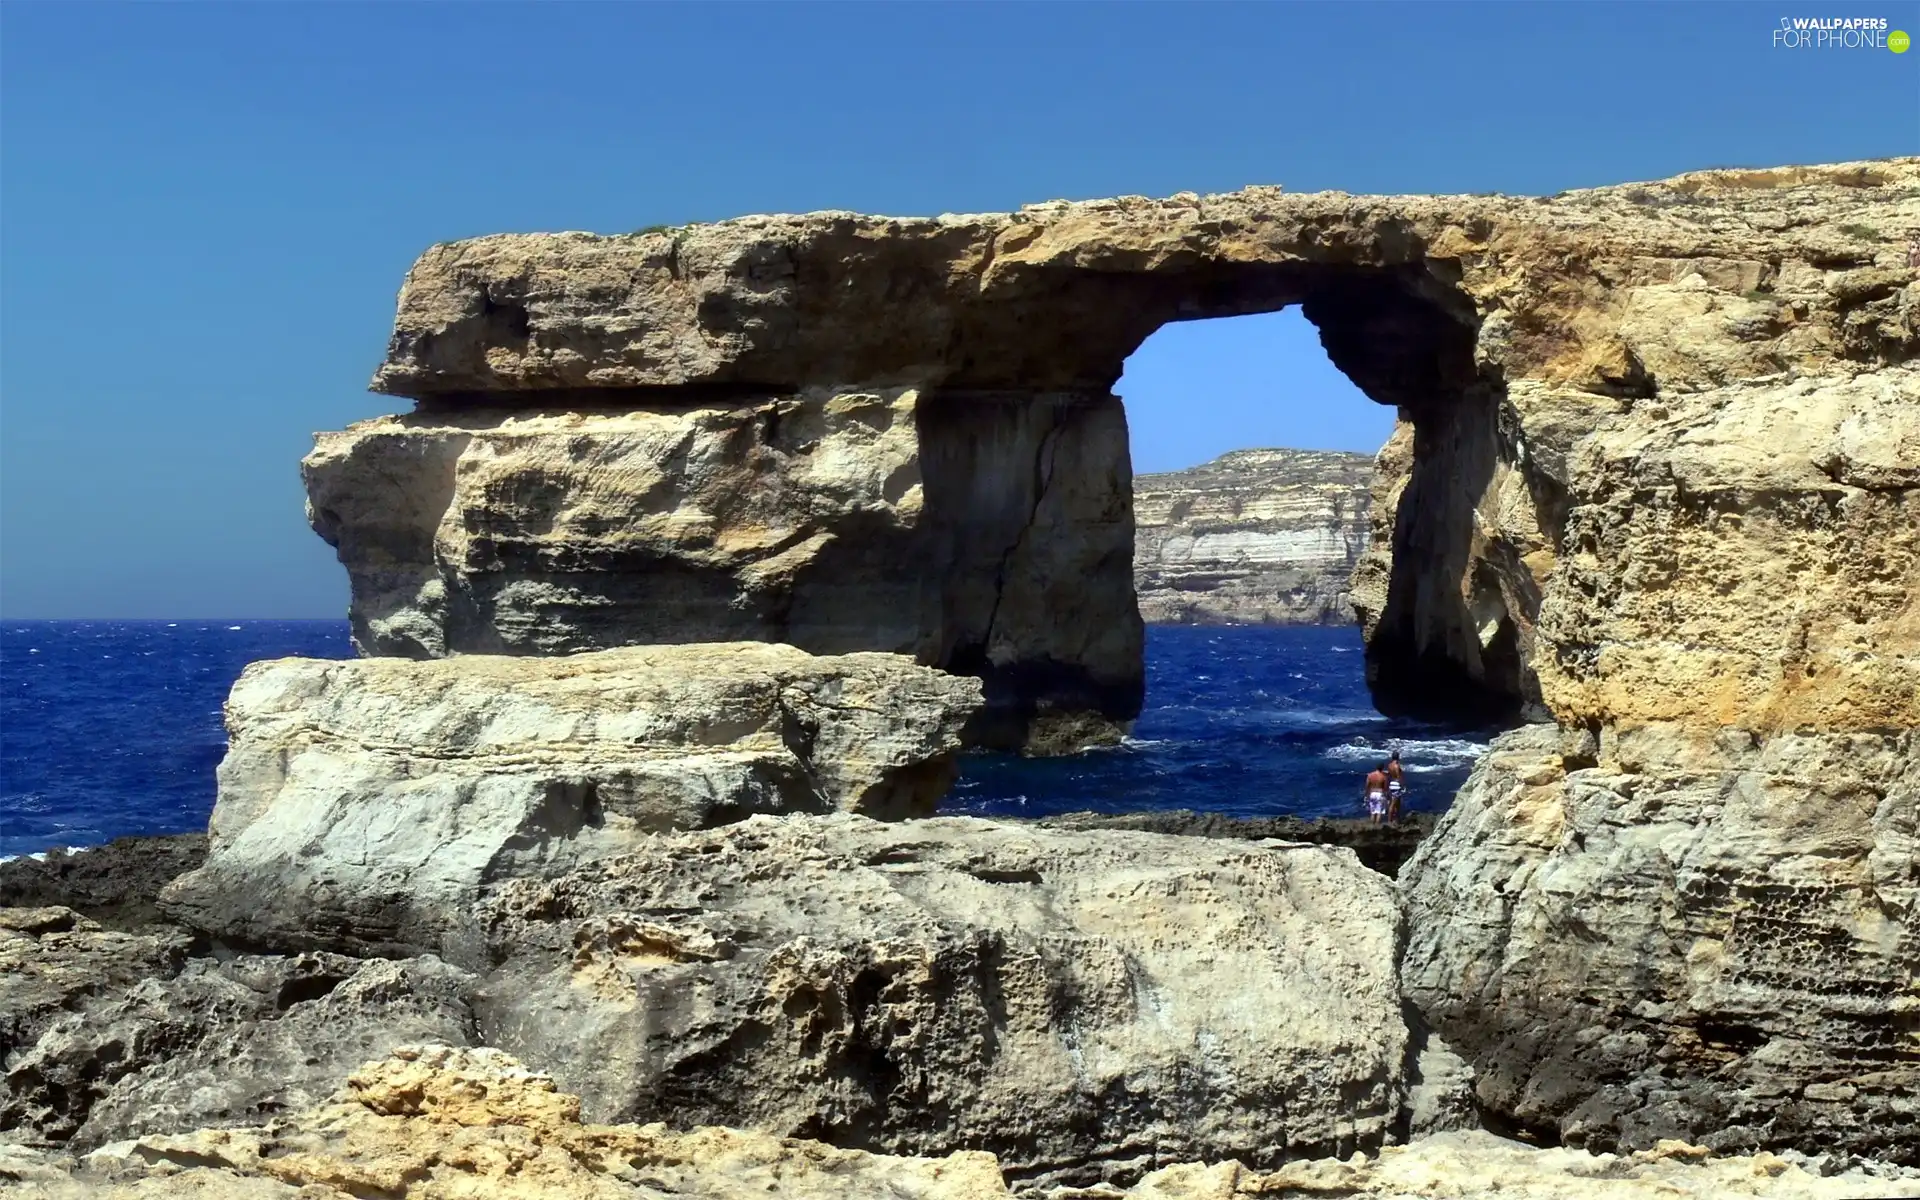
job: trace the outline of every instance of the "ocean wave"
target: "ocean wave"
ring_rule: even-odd
[[[0,855],[0,865],[23,858],[38,862],[44,862],[51,851],[41,851],[26,854],[8,855]],[[74,854],[92,848],[84,845],[64,846],[62,851],[67,854]]]
[[[1489,743],[1463,738],[1441,738],[1437,739],[1394,739],[1381,743],[1359,738],[1323,751],[1323,757],[1345,762],[1362,762],[1383,760],[1397,749],[1408,771],[1429,771],[1453,769],[1477,759],[1488,749]]]

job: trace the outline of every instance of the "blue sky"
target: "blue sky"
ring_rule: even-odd
[[[1775,50],[1768,34],[1796,4],[1007,4],[103,4],[11,0],[0,8],[0,613],[11,617],[338,616],[345,608],[344,574],[304,524],[296,464],[314,432],[394,408],[363,388],[382,351],[398,283],[416,252],[434,241],[503,230],[619,230],[756,212],[844,208],[900,214],[998,210],[1037,200],[1279,184],[1298,191],[1543,193],[1714,167],[1920,153],[1920,53]],[[1374,448],[1388,419],[1331,373],[1303,321],[1288,315],[1163,330],[1138,353],[1123,383],[1141,469],[1176,468],[1246,444]],[[1920,35],[1920,3],[1855,7]]]

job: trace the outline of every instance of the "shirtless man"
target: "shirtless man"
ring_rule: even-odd
[[[1398,824],[1402,814],[1402,802],[1405,790],[1404,772],[1396,749],[1391,755],[1385,766],[1388,805],[1387,810],[1387,820],[1389,824]]]
[[[1386,814],[1388,805],[1388,786],[1387,763],[1382,763],[1367,775],[1363,789],[1363,800],[1370,819],[1370,823],[1377,826]]]

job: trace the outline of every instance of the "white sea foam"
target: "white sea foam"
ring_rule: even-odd
[[[239,625],[232,625],[227,627],[229,631],[240,631],[243,627]]]
[[[1406,771],[1421,773],[1453,769],[1475,760],[1487,750],[1488,743],[1461,738],[1415,739],[1395,739],[1384,743],[1359,738],[1330,748],[1323,752],[1323,757],[1346,762],[1376,762],[1384,759],[1397,748]]]
[[[23,857],[38,862],[45,862],[49,852],[44,851],[30,853],[23,855],[10,855],[0,856],[0,864],[13,861]],[[91,848],[87,846],[69,846],[62,848],[66,854],[73,854]]]

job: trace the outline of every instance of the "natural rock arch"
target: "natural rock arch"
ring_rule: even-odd
[[[1501,740],[1401,879],[1410,911],[1402,990],[1477,1068],[1480,1104],[1543,1132],[1606,1147],[1682,1136],[1721,1148],[1769,1144],[1913,1155],[1920,1062],[1906,1009],[1916,982],[1915,745],[1920,718],[1920,279],[1897,240],[1920,229],[1920,159],[1708,173],[1547,198],[1291,196],[1277,191],[1037,205],[1013,214],[902,220],[839,213],[761,217],[633,235],[498,236],[432,248],[410,272],[376,389],[416,399],[416,411],[325,435],[305,464],[313,519],[353,575],[355,640],[365,654],[558,653],[632,641],[788,640],[814,650],[894,649],[985,676],[1000,718],[982,736],[1044,740],[1081,720],[1123,720],[1139,701],[1139,626],[1130,595],[1125,422],[1109,391],[1128,352],[1164,321],[1304,306],[1341,369],[1407,418],[1381,456],[1372,550],[1355,576],[1376,698],[1392,710],[1431,698],[1552,718]]]
[[[1339,369],[1405,418],[1408,477],[1387,500],[1361,592],[1371,685],[1383,710],[1426,716],[1510,716],[1538,702],[1524,654],[1540,592],[1514,552],[1481,556],[1473,512],[1514,447],[1502,444],[1503,366],[1476,357],[1481,318],[1453,260],[1423,256],[1406,222],[1353,203],[1255,192],[1227,198],[1246,234],[1193,251],[1195,203],[1114,202],[1118,235],[1150,234],[1143,247],[1082,239],[1069,259],[1043,252],[1055,225],[1042,209],[1009,217],[909,223],[850,217],[764,218],[625,239],[490,239],[429,252],[411,276],[380,388],[416,397],[418,412],[327,440],[307,465],[317,525],[356,574],[356,637],[369,653],[558,652],[634,642],[767,638],[822,652],[882,647],[985,678],[997,718],[979,731],[984,741],[1043,743],[1137,715],[1142,685],[1140,628],[1128,578],[1132,537],[1125,419],[1111,390],[1129,353],[1164,322],[1303,308]],[[571,529],[558,511],[594,488],[554,469],[523,435],[499,449],[501,414],[571,420],[569,458],[583,436],[630,469],[661,478],[659,513],[711,512],[715,536],[690,541],[635,533],[632,515],[597,511]],[[376,463],[425,452],[446,497],[366,508]],[[670,414],[712,436],[690,473],[683,442],[609,451],[629,437],[614,412]],[[825,442],[858,440],[881,425],[892,440],[826,456],[865,464],[865,478],[830,482],[800,459]],[[1264,210],[1307,210],[1277,229]],[[603,536],[626,518],[620,547]]]

